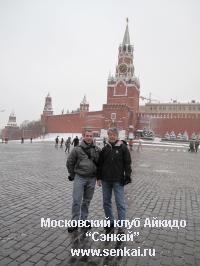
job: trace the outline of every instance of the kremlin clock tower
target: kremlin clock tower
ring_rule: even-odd
[[[128,18],[125,32],[122,44],[119,45],[118,59],[118,63],[116,67],[115,75],[113,76],[109,75],[108,79],[107,94],[107,104],[103,105],[103,109],[106,116],[105,119],[105,127],[116,126],[122,129],[129,131],[129,128],[134,128],[137,122],[137,114],[139,111],[139,104],[140,86],[139,79],[135,75],[133,60],[134,59],[133,54],[134,48],[132,44],[131,46],[130,40],[128,24]]]
[[[100,134],[101,129],[107,129],[110,127],[116,127],[125,131],[126,136],[136,128],[138,118],[140,86],[138,78],[135,75],[133,59],[134,59],[133,54],[134,49],[130,41],[128,23],[128,19],[122,43],[119,45],[118,58],[118,63],[114,75],[109,75],[107,83],[107,102],[104,104],[102,109],[98,111],[89,111],[89,105],[85,95],[78,109],[74,112],[64,114],[56,115],[53,114],[52,101],[50,95],[48,94],[45,100],[45,104],[42,116],[41,117],[43,128],[43,133],[77,133],[81,133],[83,129],[88,128]]]

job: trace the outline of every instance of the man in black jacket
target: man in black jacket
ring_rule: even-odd
[[[73,144],[75,148],[77,146],[79,145],[79,139],[77,135],[73,140],[72,142],[72,146]]]
[[[100,154],[98,171],[97,176],[97,183],[100,187],[102,184],[103,198],[103,205],[106,218],[110,220],[110,227],[114,227],[114,218],[112,208],[112,204],[111,200],[112,196],[112,189],[114,192],[116,205],[117,205],[118,216],[118,220],[121,221],[126,219],[126,210],[124,192],[124,185],[131,182],[131,156],[126,144],[122,141],[118,140],[118,131],[115,127],[108,130],[108,142],[102,150]],[[119,225],[122,226],[123,224]]]

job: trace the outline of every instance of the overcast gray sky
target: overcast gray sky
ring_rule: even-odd
[[[118,53],[118,46],[122,41],[126,25],[126,17],[129,17],[129,28],[131,42],[134,46],[134,62],[136,76],[139,76],[141,85],[141,95],[148,97],[150,91],[152,94],[152,98],[167,102],[173,99],[186,102],[194,99],[200,102],[200,15],[200,1],[196,0],[95,0],[0,0],[0,90],[1,94],[0,109],[5,109],[5,113],[0,112],[0,127],[4,126],[7,122],[10,111],[15,110],[18,125],[25,120],[38,120],[43,110],[45,97],[49,91],[52,98],[54,114],[60,114],[62,109],[67,110],[77,109],[85,93],[90,104],[90,110],[100,110],[106,101],[107,79],[109,71],[114,74]]]

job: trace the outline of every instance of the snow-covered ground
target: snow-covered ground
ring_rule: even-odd
[[[41,142],[55,142],[55,138],[58,136],[59,138],[59,142],[63,137],[64,141],[70,136],[72,141],[77,135],[80,140],[80,137],[82,137],[82,134],[78,133],[49,133],[51,134],[47,134],[43,136],[37,138],[33,138],[32,142],[34,143]],[[11,142],[17,143],[21,143],[21,139],[19,140],[9,140],[8,143]],[[24,139],[24,143],[30,143],[30,139]]]
[[[184,147],[188,147],[189,144],[184,142],[179,142],[165,141],[161,141],[161,138],[156,138],[153,140],[146,140],[142,139],[138,140],[132,140],[137,144],[140,140],[142,144],[142,145],[147,146],[152,146],[167,147],[165,146],[172,147],[178,147],[176,148]]]
[[[68,137],[71,137],[72,141],[75,137],[76,136],[78,136],[79,140],[82,136],[82,134],[80,133],[49,133],[51,134],[47,134],[38,138],[33,139],[33,143],[46,142],[55,142],[55,138],[58,136],[60,142],[61,138],[64,138],[64,142]],[[156,138],[153,140],[146,140],[140,139],[142,146],[146,146],[173,147],[179,148],[184,147],[188,147],[189,144],[187,143],[176,142],[166,141],[162,142],[160,138]],[[9,142],[21,143],[21,140],[15,140],[11,141],[11,139]],[[133,140],[134,145],[138,145],[139,140]],[[30,143],[30,140],[25,138],[24,143]],[[101,143],[98,142],[97,145],[99,146],[103,146],[103,142]]]

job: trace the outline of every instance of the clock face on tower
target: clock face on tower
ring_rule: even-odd
[[[126,73],[128,69],[127,65],[123,63],[124,64],[120,64],[119,67],[119,72],[122,74]]]

